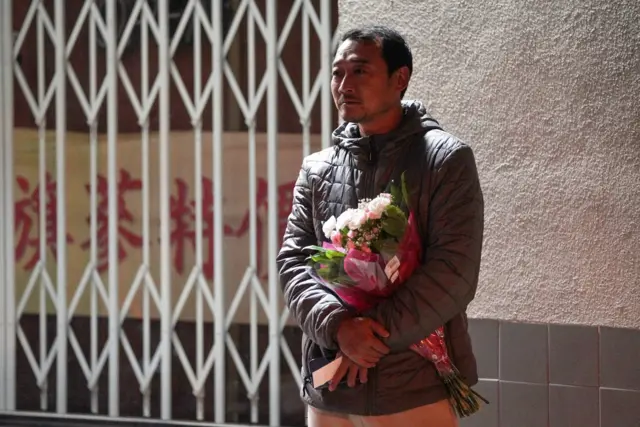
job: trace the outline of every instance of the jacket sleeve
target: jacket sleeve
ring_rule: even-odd
[[[322,348],[333,350],[338,350],[336,339],[337,328],[342,320],[352,315],[336,296],[316,281],[310,274],[310,268],[307,259],[310,254],[302,249],[308,246],[318,244],[314,230],[312,206],[312,190],[310,185],[308,169],[303,165],[294,188],[292,210],[289,216],[282,246],[277,258],[277,264],[280,282],[283,289],[285,303],[294,318],[308,337]]]
[[[385,341],[392,351],[404,350],[417,341],[428,336],[437,328],[465,310],[475,295],[479,274],[484,222],[484,203],[473,153],[468,146],[462,145],[449,154],[434,173],[428,194],[421,195],[429,198],[426,244],[423,248],[423,262],[409,278],[388,298],[383,301],[367,314],[384,325],[391,335]]]

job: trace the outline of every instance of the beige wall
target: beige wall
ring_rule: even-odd
[[[495,1],[384,1],[340,0],[340,30],[363,23],[382,23],[396,27],[408,37],[415,55],[415,71],[407,97],[424,99],[445,128],[470,143],[475,150],[486,200],[486,236],[478,295],[470,310],[471,316],[515,320],[619,326],[640,328],[640,30],[640,1],[628,0],[610,3],[591,0],[551,2]]]

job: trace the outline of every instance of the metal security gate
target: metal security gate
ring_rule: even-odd
[[[282,303],[275,260],[290,203],[291,191],[302,156],[327,144],[335,121],[329,87],[331,54],[335,45],[336,2],[331,0],[112,0],[0,1],[0,78],[0,412],[16,414],[29,411],[196,420],[220,423],[244,421],[278,426],[288,402],[281,399],[285,373],[296,383],[294,401],[300,381],[297,354],[283,331],[296,332]],[[190,413],[176,416],[176,409],[187,405]]]

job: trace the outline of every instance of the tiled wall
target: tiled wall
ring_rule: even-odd
[[[600,327],[511,323],[492,320],[470,319],[470,329],[481,380],[475,389],[492,403],[473,416],[462,420],[460,427],[640,427],[640,330],[621,329]]]
[[[640,330],[550,325],[517,324],[487,320],[470,319],[470,329],[481,379],[475,389],[492,402],[474,416],[462,420],[461,427],[640,427]],[[172,362],[173,416],[179,420],[193,420],[197,412],[191,386],[175,353]],[[73,349],[68,348],[68,411],[75,414],[89,414],[91,401],[81,367]],[[41,397],[26,356],[19,344],[17,358],[17,395],[18,409],[24,411],[39,411]],[[250,413],[246,393],[232,361],[227,360],[227,422],[248,423]],[[283,359],[281,408],[282,424],[288,426],[304,426],[304,406],[299,398],[299,390]],[[138,387],[123,387],[120,394],[120,409],[123,416],[139,416],[142,412],[142,403]],[[250,333],[247,325],[234,324],[229,331],[244,362],[248,364]],[[90,332],[90,319],[76,316],[71,323],[84,354],[89,354]],[[176,330],[186,353],[192,358],[196,347],[193,323],[178,322]],[[25,314],[20,323],[34,351],[38,355],[39,317]],[[127,319],[122,326],[135,352],[141,348],[143,327],[139,320]],[[287,326],[283,332],[296,361],[301,359],[300,328]],[[269,417],[269,386],[265,380],[259,390],[259,421],[267,425]],[[125,353],[121,353],[120,384],[136,384],[136,377]],[[100,413],[105,414],[108,406],[108,372],[104,371],[99,383]],[[152,418],[160,415],[160,382],[157,376],[152,384]],[[98,324],[99,346],[103,346],[108,338],[107,318],[100,318]],[[48,400],[50,409],[55,407],[55,368],[49,376]],[[268,329],[265,324],[259,330],[260,355],[266,350],[268,343]],[[47,316],[49,346],[55,338],[56,316]],[[159,343],[160,324],[155,320],[151,326],[152,349]],[[205,348],[209,348],[213,335],[213,324],[204,324]],[[213,405],[205,405],[205,420],[214,420]],[[209,378],[205,385],[207,396],[213,397],[213,379]]]

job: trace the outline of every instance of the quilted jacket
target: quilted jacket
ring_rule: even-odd
[[[404,116],[398,127],[387,134],[361,137],[357,124],[344,123],[332,133],[333,146],[305,157],[295,186],[293,205],[277,262],[286,305],[304,333],[302,355],[302,375],[304,379],[301,395],[306,403],[323,410],[360,415],[383,415],[407,410],[446,398],[447,394],[431,362],[409,350],[409,345],[428,335],[444,323],[449,353],[468,384],[477,383],[476,363],[467,329],[466,308],[476,293],[482,248],[484,203],[473,153],[470,147],[442,129],[438,122],[428,115],[422,103],[415,101],[403,101]],[[405,170],[412,210],[417,214],[424,253],[421,266],[394,294],[365,315],[382,323],[391,334],[384,340],[392,351],[367,373],[370,380],[353,388],[341,386],[333,392],[312,387],[308,361],[318,356],[333,357],[338,350],[336,331],[341,321],[356,314],[335,295],[315,281],[310,275],[305,247],[319,244],[326,239],[322,230],[323,222],[354,206],[363,198],[372,198],[387,188],[391,180],[398,181]]]

